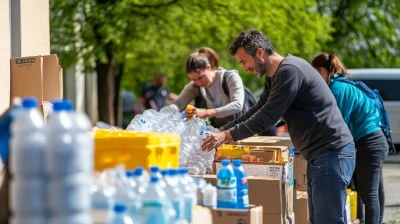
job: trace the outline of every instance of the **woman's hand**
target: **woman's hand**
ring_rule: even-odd
[[[194,117],[204,118],[215,117],[216,114],[216,110],[214,109],[200,109],[196,108],[191,111],[191,113],[192,113]]]

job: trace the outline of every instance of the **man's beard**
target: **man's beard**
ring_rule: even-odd
[[[256,66],[255,69],[257,74],[255,75],[259,78],[263,77],[267,72],[266,63],[256,57],[254,57],[255,62]]]

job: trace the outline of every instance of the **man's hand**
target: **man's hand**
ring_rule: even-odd
[[[216,148],[222,144],[228,141],[232,141],[233,140],[231,135],[229,131],[223,131],[225,132],[214,133],[204,138],[203,137],[202,150],[205,151],[210,151],[214,148]]]

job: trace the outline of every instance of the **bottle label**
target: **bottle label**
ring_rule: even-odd
[[[224,178],[218,179],[217,184],[217,188],[220,189],[227,189],[236,188],[237,184],[236,179],[236,177],[231,177],[229,178]]]

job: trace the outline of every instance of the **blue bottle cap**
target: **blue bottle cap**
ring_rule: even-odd
[[[126,208],[126,206],[121,204],[115,204],[114,207],[114,212],[119,213],[125,212]]]
[[[126,171],[126,176],[129,177],[130,177],[134,176],[134,172],[130,170]]]
[[[229,160],[222,160],[221,164],[224,166],[228,166],[230,162]]]
[[[151,172],[159,172],[159,167],[157,166],[151,166],[150,169]]]
[[[37,106],[37,101],[35,97],[28,97],[24,98],[22,104],[24,109],[25,107],[25,109],[36,108]]]
[[[135,171],[134,169],[134,174],[137,176],[141,176],[143,174],[144,168],[142,167],[136,167]]]
[[[68,100],[64,100],[62,101],[64,105],[64,110],[68,111],[72,111],[73,107],[73,105],[72,101]]]
[[[178,170],[174,169],[170,169],[169,171],[169,175],[174,176],[178,174]]]
[[[240,159],[234,159],[232,163],[233,163],[233,166],[241,166],[242,164],[242,160]]]
[[[183,168],[179,168],[179,174],[187,174],[188,172],[188,168],[184,167]]]
[[[159,178],[156,176],[151,176],[150,182],[153,183],[154,183],[158,182]]]
[[[64,110],[64,103],[60,100],[56,100],[58,101],[52,101],[53,106],[53,110],[56,111],[60,111]]]
[[[166,169],[162,170],[161,171],[162,176],[166,176],[170,174],[170,171]]]

